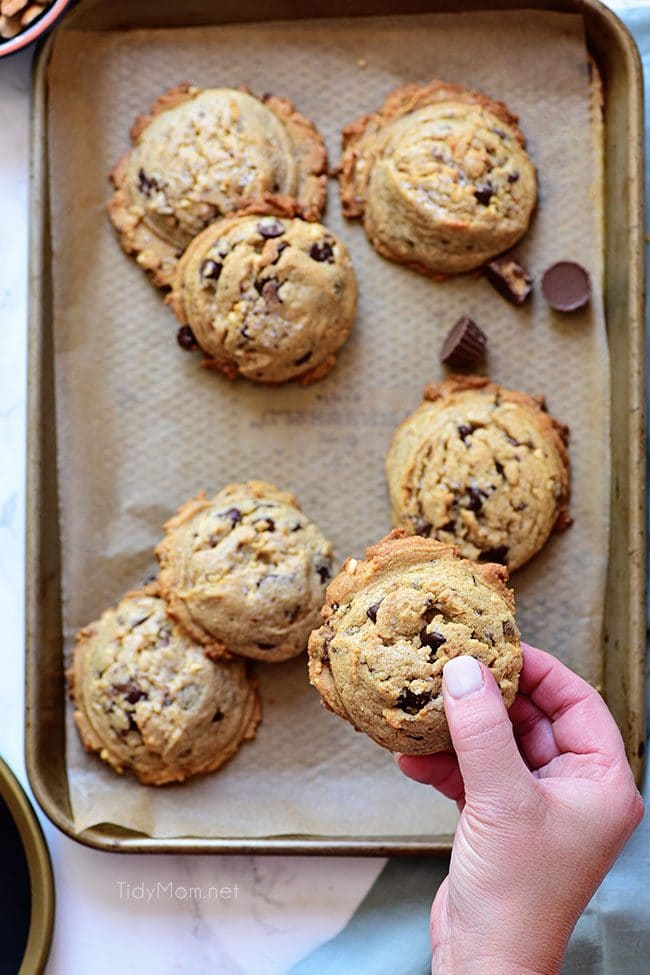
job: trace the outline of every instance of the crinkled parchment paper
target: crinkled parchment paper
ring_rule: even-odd
[[[462,312],[470,314],[489,334],[489,373],[503,384],[546,395],[552,412],[572,426],[573,529],[551,540],[541,555],[514,578],[521,628],[527,640],[552,649],[590,680],[599,682],[609,483],[607,345],[601,296],[600,189],[592,137],[587,56],[580,17],[527,11],[494,15],[441,15],[111,33],[63,31],[57,35],[49,75],[49,125],[55,308],[55,338],[65,632],[68,651],[75,631],[148,575],[163,521],[186,497],[240,478],[263,477],[295,492],[306,511],[332,539],[340,557],[361,553],[390,527],[383,460],[394,426],[419,403],[424,384],[441,375],[438,353],[445,332]],[[333,181],[326,221],[349,244],[362,293],[356,329],[330,376],[309,388],[266,388],[223,379],[177,348],[175,319],[137,266],[121,252],[105,214],[108,170],[126,148],[129,124],[163,90],[185,78],[203,86],[248,84],[256,93],[270,91],[289,97],[321,127],[334,163],[339,157],[339,128],[380,104],[388,91],[406,80],[436,77],[468,84],[504,100],[519,116],[540,176],[540,210],[519,252],[539,280],[544,267],[561,258],[578,260],[589,269],[596,291],[587,311],[564,317],[552,313],[538,295],[522,310],[510,306],[478,275],[437,283],[382,260],[370,247],[360,226],[343,222]],[[454,828],[453,805],[400,775],[389,754],[324,709],[307,681],[305,659],[259,669],[265,713],[259,733],[222,772],[183,785],[155,790],[116,776],[84,752],[69,721],[67,753],[71,797],[78,829],[107,821],[157,836],[384,835],[444,834]]]

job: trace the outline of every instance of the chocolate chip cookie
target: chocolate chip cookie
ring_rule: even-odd
[[[192,775],[214,771],[232,757],[243,740],[253,738],[261,712],[255,684],[246,675],[245,662],[234,660],[214,662],[168,615],[155,583],[145,589],[128,593],[115,608],[106,610],[99,619],[80,631],[67,677],[75,708],[74,718],[85,748],[96,753],[118,773],[128,768],[143,784],[159,785],[182,781]]]
[[[312,123],[299,114],[289,101],[269,94],[260,100],[245,90],[223,88],[201,89],[185,83],[169,90],[156,101],[149,114],[138,118],[130,131],[134,147],[124,155],[110,174],[116,189],[109,206],[109,214],[126,252],[135,255],[140,266],[151,273],[155,284],[167,286],[178,258],[193,237],[208,224],[269,192],[294,197],[300,204],[307,219],[320,220],[325,206],[327,161],[325,145]]]
[[[456,547],[396,530],[367,551],[365,560],[348,559],[328,589],[322,626],[311,634],[309,642],[309,678],[328,708],[390,750],[414,754],[429,754],[452,746],[442,701],[442,671],[447,660],[462,654],[470,654],[490,668],[501,690],[506,706],[512,704],[517,690],[522,658],[513,594],[505,585],[508,575],[506,568],[492,564],[482,565],[460,558]]]
[[[394,524],[457,545],[463,557],[506,564],[511,571],[525,564],[545,543],[552,531],[566,528],[571,522],[568,513],[569,489],[568,428],[546,413],[543,399],[505,389],[481,376],[452,376],[443,382],[426,387],[422,404],[396,430],[385,462]]]
[[[475,91],[439,80],[425,85],[407,84],[390,93],[380,111],[362,117],[344,129],[340,181],[343,212],[349,218],[362,218],[367,237],[380,254],[430,276],[443,276],[469,271],[514,245],[526,233],[536,202],[536,172],[527,154],[517,118],[504,104]]]
[[[309,633],[317,623],[328,583],[334,572],[332,546],[302,512],[293,496],[263,481],[229,485],[209,501],[202,493],[185,504],[165,526],[166,535],[155,552],[160,563],[160,583],[170,613],[194,639],[205,644],[208,654],[231,653],[270,662],[280,662],[305,651]]]
[[[281,383],[296,379],[306,384],[322,377],[333,367],[337,351],[347,339],[354,321],[357,301],[357,281],[344,243],[321,224],[300,219],[300,206],[288,199],[269,197],[239,213],[213,223],[193,240],[178,263],[168,300],[183,327],[190,328],[194,338],[207,357],[206,363],[233,379],[239,376],[258,382]]]

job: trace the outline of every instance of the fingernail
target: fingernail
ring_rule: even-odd
[[[461,655],[448,661],[445,665],[443,671],[443,679],[448,693],[456,700],[465,698],[475,693],[481,689],[484,683],[482,670],[475,658],[469,655]]]

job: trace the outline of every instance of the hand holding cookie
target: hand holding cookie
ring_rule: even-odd
[[[467,655],[450,660],[444,669],[443,688],[445,711],[455,751],[428,756],[400,755],[397,760],[404,774],[437,789],[457,802],[462,810],[454,841],[449,875],[439,889],[431,911],[432,971],[463,973],[532,972],[558,974],[570,934],[580,914],[641,819],[643,808],[616,724],[598,693],[551,655],[526,645],[518,695],[508,714],[490,671]]]

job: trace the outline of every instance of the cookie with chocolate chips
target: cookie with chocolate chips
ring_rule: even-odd
[[[527,153],[517,117],[503,104],[475,91],[439,80],[426,85],[406,84],[389,94],[382,108],[351,123],[344,130],[340,180],[343,211],[348,218],[361,218],[369,241],[381,255],[428,275],[444,276],[472,270],[514,245],[526,233],[536,204],[537,190],[535,169]]]
[[[312,123],[303,117],[288,100],[271,95],[258,99],[246,90],[225,88],[201,89],[183,82],[160,96],[148,114],[137,118],[131,130],[133,148],[124,155],[110,174],[116,189],[107,209],[126,253],[134,254],[140,266],[150,272],[156,285],[167,287],[177,260],[192,238],[210,223],[269,193],[286,194],[298,200],[307,219],[320,220],[326,203],[327,153],[322,139]]]
[[[367,551],[365,560],[348,559],[328,589],[322,626],[311,634],[309,645],[309,669],[311,684],[318,690],[326,706],[387,749],[412,754],[430,754],[452,746],[442,701],[442,671],[447,660],[462,654],[472,655],[491,670],[508,707],[516,695],[522,658],[513,594],[506,586],[508,571],[501,565],[475,563],[461,558],[455,546],[396,530]]]
[[[119,774],[127,768],[144,784],[157,785],[182,781],[193,775],[214,771],[231,758],[245,739],[253,738],[261,713],[255,682],[247,677],[245,662],[234,660],[210,661],[204,650],[168,617],[156,584],[126,594],[116,607],[105,611],[99,619],[80,631],[67,677],[74,706],[74,719],[86,750],[95,752]]]
[[[160,564],[160,585],[170,613],[194,639],[206,645],[206,652],[213,656],[230,653],[270,662],[284,661],[305,651],[309,633],[317,624],[327,585],[335,572],[332,548],[319,529],[302,513],[294,497],[263,481],[229,485],[210,500],[202,493],[182,506],[165,527],[166,536],[155,551]]]
[[[506,564],[511,571],[523,565],[541,549],[553,531],[565,528],[571,523],[568,513],[569,489],[568,428],[545,412],[543,399],[503,388],[481,376],[452,376],[444,382],[426,387],[423,404],[396,429],[385,463],[394,525],[456,545],[465,558]]]
[[[357,282],[346,247],[340,239],[320,224],[300,219],[301,209],[293,200],[270,196],[231,216],[212,224],[193,240],[178,263],[168,300],[182,325],[188,327],[206,357],[205,363],[231,378],[242,377],[256,382],[281,383],[297,379],[304,384],[320,379],[333,367],[337,352],[349,336],[354,321],[357,302]]]

